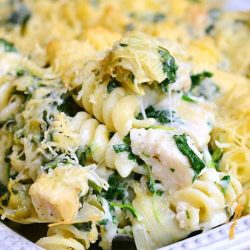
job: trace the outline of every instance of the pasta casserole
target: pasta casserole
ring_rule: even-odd
[[[111,249],[113,239],[124,234],[133,240],[138,250],[154,250],[186,238],[195,233],[208,230],[250,213],[250,46],[250,12],[226,11],[218,1],[192,0],[114,0],[0,0],[0,219],[23,224],[42,223],[48,226],[47,233],[35,243],[46,250],[63,249],[85,250],[97,245],[105,250]]]

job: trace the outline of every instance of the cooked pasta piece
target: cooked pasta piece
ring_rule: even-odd
[[[124,143],[124,138],[119,137],[119,134],[115,134],[111,139],[108,146],[105,156],[105,160],[106,166],[117,170],[120,175],[124,178],[128,176],[131,172],[137,168],[138,168],[138,164],[136,160],[133,158],[131,158],[130,151],[129,146],[130,148],[130,144]]]
[[[232,175],[227,175],[227,173],[225,172],[216,172],[214,168],[210,168],[205,171],[200,178],[200,180],[215,182],[221,190],[224,195],[225,199],[226,208],[228,212],[231,216],[233,215],[237,207],[237,205],[243,205],[245,201],[245,195],[243,191],[243,187],[239,180]]]
[[[70,249],[81,250],[85,250],[85,248],[80,242],[75,239],[71,238],[67,238],[63,235],[54,235],[52,236],[44,237],[38,240],[37,243],[39,246],[43,248],[48,250],[59,249],[65,250]]]
[[[213,169],[208,169],[197,181],[193,183],[191,187],[184,188],[174,193],[170,196],[170,203],[174,206],[176,213],[176,219],[178,220],[180,227],[193,230],[197,230],[201,228],[209,228],[214,227],[226,222],[229,219],[225,209],[229,203],[231,208],[229,217],[234,213],[236,206],[230,203],[241,193],[241,187],[240,183],[235,182],[234,178],[231,184],[231,178],[229,175],[221,174],[217,172]]]
[[[55,126],[52,125],[51,130],[57,130],[53,134],[53,142],[47,143],[43,146],[52,145],[62,149],[66,150],[70,147],[79,147],[76,153],[78,160],[81,165],[85,165],[88,159],[100,164],[104,164],[110,168],[116,169],[122,177],[126,177],[139,165],[134,161],[129,159],[129,152],[116,153],[114,149],[115,145],[123,144],[123,138],[117,133],[113,135],[109,131],[105,125],[101,124],[95,119],[85,112],[79,112],[73,117],[69,117],[62,113],[57,115],[54,122]]]
[[[154,250],[185,238],[197,230],[207,230],[250,213],[250,189],[249,94],[249,12],[225,11],[218,1],[119,0],[115,1],[105,0],[100,1],[0,0],[0,208],[1,219],[7,219],[21,224],[42,223],[48,225],[48,231],[36,243],[44,249],[65,249],[86,250],[96,244],[104,250],[111,249],[115,236],[124,235],[133,239],[138,250]]]
[[[94,115],[99,121],[103,123],[107,126],[109,130],[113,131],[117,131],[121,136],[125,136],[132,127],[145,127],[150,126],[154,123],[154,119],[148,119],[143,121],[136,119],[136,115],[140,112],[140,105],[138,97],[124,88],[120,87],[120,83],[113,79],[109,79],[102,83],[98,81],[99,76],[96,76],[95,73],[98,68],[94,67],[88,67],[91,62],[88,62],[85,67],[88,69],[83,72],[85,81],[83,82],[82,89],[80,92],[81,100],[82,105],[86,111]]]
[[[222,99],[220,100],[220,104],[225,103],[222,108],[218,113],[214,131],[213,132],[213,136],[215,143],[218,141],[218,146],[223,153],[220,166],[223,171],[229,172],[237,177],[243,184],[247,184],[250,180],[249,179],[249,164],[250,160],[249,155],[249,147],[250,143],[249,138],[249,127],[250,115],[249,110],[250,104],[248,96],[250,92],[247,84],[241,84],[238,86],[236,86],[226,93]]]
[[[188,90],[191,82],[189,75],[190,69],[182,63],[177,68],[174,58],[166,48],[164,44],[160,43],[157,39],[143,34],[134,32],[135,33],[129,33],[116,43],[110,53],[96,53],[91,55],[91,50],[88,55],[84,56],[86,60],[80,60],[80,66],[75,66],[79,64],[80,52],[77,57],[74,57],[65,63],[66,67],[61,63],[58,64],[67,75],[70,70],[70,80],[66,80],[65,85],[73,88],[82,84],[81,90],[78,93],[77,101],[79,105],[83,106],[86,111],[93,114],[100,122],[104,122],[111,131],[117,131],[124,137],[132,127],[145,127],[154,124],[152,119],[141,121],[134,118],[140,112],[140,104],[139,99],[134,93],[144,94],[144,83],[149,85],[157,83],[160,84],[162,91],[168,91],[168,87],[172,91]],[[72,55],[71,50],[77,50],[72,41],[72,47],[68,48],[67,44],[63,45],[67,47],[67,50],[56,48],[55,54],[53,42],[49,48],[49,53],[56,65],[56,61],[60,62],[62,56],[68,53]],[[74,67],[67,67],[72,64],[72,60],[74,63]],[[132,91],[127,90],[128,86]],[[126,56],[129,52],[130,56]]]
[[[95,217],[90,218],[86,215],[84,219],[86,220],[84,221],[72,224],[64,224],[52,226],[49,228],[47,236],[38,240],[37,244],[43,247],[48,247],[47,245],[49,242],[49,246],[52,249],[59,246],[57,246],[58,242],[61,242],[61,247],[67,249],[68,245],[76,240],[79,244],[80,249],[88,249],[91,243],[95,242],[98,238],[98,232],[96,222],[100,215]],[[101,214],[102,212],[93,206],[87,205],[84,204],[84,213],[91,215],[91,213],[97,215],[97,213]],[[65,241],[62,239],[66,239]]]
[[[169,200],[164,196],[161,197],[157,196],[153,196],[149,195],[142,190],[138,187],[135,188],[136,196],[133,201],[133,205],[137,210],[141,217],[139,221],[134,219],[132,222],[133,233],[137,249],[141,250],[144,249],[156,249],[162,247],[188,235],[190,230],[180,228],[177,221],[176,221],[174,212],[171,210]]]

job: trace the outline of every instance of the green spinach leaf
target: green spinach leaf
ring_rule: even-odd
[[[170,123],[171,121],[171,111],[167,110],[156,110],[153,106],[149,106],[145,111],[147,118],[155,118],[159,123],[163,124]],[[142,120],[143,118],[143,117],[142,113],[139,113],[136,118],[137,119]],[[175,113],[174,110],[173,112],[172,110],[172,117]]]
[[[204,71],[198,74],[191,75],[191,83],[192,81],[191,89],[192,89],[200,85],[203,80],[207,78],[211,78],[213,75],[213,73],[206,71]]]
[[[78,159],[79,163],[81,166],[85,166],[86,164],[87,159],[91,157],[91,147],[89,146],[81,147],[83,146],[79,147],[76,151],[76,155]]]
[[[186,156],[188,159],[190,163],[195,175],[194,174],[194,181],[205,166],[205,162],[197,156],[195,152],[191,149],[189,145],[188,145],[186,133],[181,135],[174,135],[174,139],[178,148],[182,154]]]
[[[220,183],[222,193],[225,195],[226,191],[231,180],[231,177],[228,175],[225,176],[220,180],[219,185]]]
[[[127,185],[121,177],[116,173],[115,173],[110,176],[108,181],[109,187],[109,189],[108,190],[103,192],[104,197],[108,200],[110,201],[113,200],[125,200],[125,199],[127,195]]]
[[[176,72],[178,68],[178,67],[173,56],[169,53],[169,51],[162,47],[158,47],[158,52],[161,58],[162,63],[162,67],[163,71],[167,77],[165,80],[160,83],[160,87],[163,92],[167,92],[168,90],[168,85],[175,82],[176,80]]]
[[[121,85],[117,80],[113,78],[112,80],[111,78],[111,80],[107,86],[107,92],[110,93],[116,88],[121,86]]]
[[[31,13],[27,6],[24,4],[20,4],[12,13],[9,18],[8,17],[7,23],[9,23],[13,25],[19,25],[23,27],[25,26],[31,17]]]
[[[113,148],[116,153],[127,152],[128,152],[128,159],[134,161],[139,165],[143,165],[144,163],[144,161],[138,156],[134,154],[133,153],[131,147],[130,135],[129,134],[123,138],[123,142],[124,143],[120,144],[113,145]]]
[[[218,169],[219,171],[219,164],[223,154],[223,152],[220,148],[216,147],[212,154],[212,159],[214,163],[214,165],[217,171]]]
[[[92,223],[90,220],[89,222],[81,223],[75,223],[73,224],[74,226],[75,227],[79,230],[81,231],[90,232],[92,228]]]
[[[1,46],[3,47],[5,52],[17,52],[17,50],[14,45],[13,43],[9,42],[6,40],[2,38],[0,38],[0,46]]]
[[[68,92],[66,93],[61,95],[62,103],[57,107],[58,111],[63,112],[67,115],[71,117],[74,117],[77,113],[81,111],[81,108],[77,105],[70,92]]]
[[[122,209],[128,210],[133,216],[134,218],[139,219],[139,215],[136,209],[130,204],[123,204],[112,202],[110,202],[111,206],[118,207]]]

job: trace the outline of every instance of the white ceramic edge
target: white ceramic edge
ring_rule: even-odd
[[[43,249],[39,247],[10,229],[7,226],[0,222],[0,249],[3,250],[41,250]]]
[[[234,238],[232,239],[229,238],[229,235],[232,225],[235,222],[228,223],[219,227],[198,235],[165,247],[158,249],[159,250],[197,250],[195,249],[204,250],[218,250],[222,249],[227,250],[250,250],[250,216],[246,216],[236,221],[236,225],[234,231]]]
[[[229,239],[229,233],[234,222],[232,222],[198,235],[165,247],[158,249],[159,250],[217,250],[221,249],[228,250],[250,250],[250,216],[246,216],[236,221],[236,225],[234,231],[234,236],[233,240]],[[43,250],[41,248],[24,238],[10,229],[2,223],[0,223],[0,250]]]
[[[237,10],[238,11],[245,11],[250,10],[250,0],[228,0],[227,2],[226,0],[224,7],[225,9],[231,11],[229,10],[233,11]]]
[[[238,220],[235,230],[235,238],[232,240],[229,239],[229,231],[232,223],[221,226],[217,228],[196,236],[179,242],[160,249],[158,250],[192,250],[196,249],[205,250],[216,250],[220,249],[229,250],[250,250],[250,216],[247,216]],[[0,250],[40,250],[43,249],[39,247],[10,229],[2,223],[0,221]],[[250,10],[250,0],[229,0],[225,5],[225,9],[230,10]]]

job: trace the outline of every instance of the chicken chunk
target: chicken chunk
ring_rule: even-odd
[[[187,102],[181,98],[180,94],[172,94],[171,99],[167,97],[162,100],[154,107],[158,110],[171,110],[175,114],[172,120],[171,126],[177,128],[181,130],[187,134],[192,137],[197,148],[201,149],[208,144],[210,139],[210,135],[214,121],[214,105],[204,100],[198,99],[194,102]]]
[[[180,152],[173,137],[173,134],[168,132],[161,129],[132,129],[130,133],[131,142],[131,146],[133,153],[140,156],[145,162],[147,164],[152,167],[152,173],[155,179],[160,180],[166,189],[172,192],[192,184],[192,180],[194,176],[194,172],[191,166],[187,157]]]
[[[83,195],[88,192],[88,183],[87,172],[86,168],[67,166],[63,167],[59,167],[49,173],[45,173],[39,176],[36,181],[32,184],[30,188],[29,193],[31,197],[33,205],[37,213],[39,218],[50,222],[67,221],[71,221],[75,218],[80,207],[79,198],[79,194]]]
[[[195,143],[198,148],[201,149],[209,143],[210,139],[210,134],[212,130],[212,126],[214,122],[214,115],[213,111],[214,106],[212,104],[205,101],[199,101],[198,103],[194,103],[186,102],[182,100],[179,104],[177,108],[177,114],[184,119],[184,124],[180,124],[180,128],[185,132],[191,136]]]

